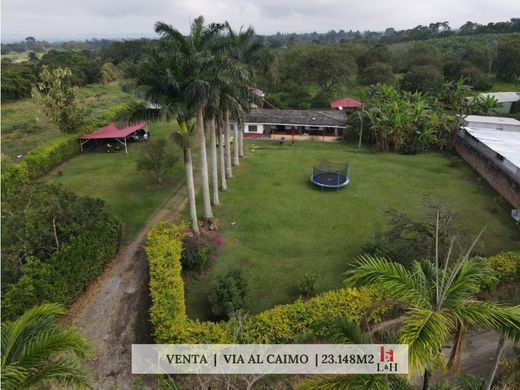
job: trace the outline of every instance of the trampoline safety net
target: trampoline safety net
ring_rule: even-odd
[[[339,188],[348,184],[349,180],[348,173],[349,167],[349,163],[338,163],[325,160],[321,160],[318,164],[313,167],[311,179],[312,183],[323,188]]]

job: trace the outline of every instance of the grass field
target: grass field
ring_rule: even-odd
[[[36,106],[32,98],[28,98],[10,102],[2,103],[1,112],[2,144],[2,153],[13,159],[18,153],[23,155],[37,147],[61,135],[57,127],[49,120],[44,116],[40,116],[38,122],[35,117],[36,111]],[[80,107],[86,110],[86,119],[97,115],[108,109],[112,106],[122,103],[131,101],[134,97],[122,91],[120,86],[116,83],[106,85],[94,85],[86,87],[80,89],[78,97],[78,103]]]
[[[52,181],[62,184],[72,189],[79,194],[97,197],[104,199],[112,209],[114,213],[122,218],[126,225],[128,239],[132,239],[143,226],[147,220],[172,194],[178,187],[184,183],[184,172],[182,158],[180,149],[172,143],[172,147],[174,147],[179,157],[172,174],[166,178],[164,183],[161,187],[148,173],[136,171],[136,160],[143,144],[137,143],[129,144],[129,153],[105,153],[102,145],[97,149],[74,158],[55,169],[47,178]],[[173,124],[159,123],[161,124],[150,123],[149,128],[153,138],[167,138],[173,131]]]
[[[499,250],[520,249],[520,236],[510,219],[508,208],[502,202],[499,212],[492,212],[492,205],[496,203],[497,194],[478,178],[477,174],[456,157],[447,158],[439,154],[423,154],[415,156],[373,153],[340,144],[312,143],[278,146],[269,141],[248,142],[249,153],[235,173],[236,178],[228,183],[229,191],[221,195],[222,207],[215,212],[224,241],[216,261],[208,275],[198,278],[188,277],[186,281],[186,297],[189,316],[204,319],[209,318],[207,291],[210,280],[216,275],[238,267],[244,269],[250,288],[250,312],[255,313],[277,304],[293,301],[297,296],[297,282],[306,271],[318,273],[317,290],[321,291],[340,287],[348,262],[360,253],[361,246],[372,237],[377,226],[385,226],[384,209],[393,207],[414,215],[420,215],[422,200],[425,194],[458,208],[465,227],[476,234],[486,225],[486,229],[478,249],[485,254],[493,254]],[[308,185],[311,166],[321,159],[351,162],[351,184],[342,191],[323,192]]]

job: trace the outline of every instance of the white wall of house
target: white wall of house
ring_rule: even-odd
[[[264,124],[252,123],[245,123],[244,126],[244,132],[246,133],[263,134],[264,130]]]

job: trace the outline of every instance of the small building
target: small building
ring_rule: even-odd
[[[463,118],[463,126],[472,128],[489,129],[516,132],[520,132],[520,121],[513,118],[501,117],[487,116],[469,115],[464,117]]]
[[[501,121],[495,121],[495,128],[491,128],[493,123],[491,119],[486,122],[475,122],[470,119],[468,123],[486,124],[486,127],[479,127],[463,126],[459,129],[456,149],[460,156],[470,165],[499,193],[516,209],[520,209],[520,123],[509,123],[505,126]],[[508,128],[503,130],[504,126]]]
[[[360,101],[347,97],[341,99],[333,101],[330,103],[330,107],[334,109],[340,110],[347,109],[356,109],[362,106],[362,104]]]
[[[343,137],[344,132],[346,128],[347,116],[344,111],[332,110],[291,110],[269,109],[252,109],[249,113],[244,125],[244,137],[251,138],[265,138],[278,139],[307,140],[312,139],[328,141],[335,141]]]
[[[497,113],[510,113],[513,103],[520,101],[520,93],[516,92],[496,92],[492,93],[482,93],[479,95],[483,98],[492,97],[497,100],[497,107],[493,110]]]

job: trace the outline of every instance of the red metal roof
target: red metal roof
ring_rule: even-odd
[[[119,138],[123,138],[129,135],[144,126],[146,122],[142,121],[137,123],[131,124],[120,129],[118,128],[116,123],[112,123],[102,128],[98,131],[94,133],[81,136],[80,135],[80,139],[96,139]]]
[[[356,108],[361,107],[362,103],[361,102],[351,98],[346,97],[348,98],[344,98],[337,100],[336,100],[330,103],[331,108]]]

